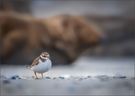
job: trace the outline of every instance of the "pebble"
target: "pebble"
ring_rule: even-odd
[[[67,74],[64,75],[60,77],[64,77],[66,79],[70,79],[71,75]]]
[[[81,81],[85,78],[80,78],[77,80]]]
[[[99,80],[105,81],[109,80],[109,76],[105,75],[99,75],[95,77],[99,79],[101,79]]]
[[[124,79],[128,77],[124,76],[113,76],[113,78],[115,78]]]
[[[58,78],[54,77],[53,77],[54,80]]]
[[[17,75],[15,75],[10,78],[10,79],[14,80],[18,79],[22,79]]]
[[[122,75],[116,75],[112,77],[118,79],[123,79],[128,78],[126,76]]]
[[[61,76],[58,78],[62,79],[66,79],[64,77]]]
[[[91,76],[71,76],[70,79],[79,80],[80,81],[86,79],[91,78]]]
[[[87,76],[87,78],[91,78],[91,76]]]
[[[46,77],[44,78],[46,79],[52,79],[48,76]]]

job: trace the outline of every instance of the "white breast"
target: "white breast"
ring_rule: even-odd
[[[32,70],[39,73],[43,73],[48,71],[50,68],[51,70],[52,64],[50,59],[48,59],[44,62],[41,62],[37,65],[34,66],[30,69]]]

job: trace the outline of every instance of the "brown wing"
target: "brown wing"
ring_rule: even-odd
[[[35,59],[34,60],[31,65],[31,66],[38,65],[39,61],[40,58],[38,57]]]

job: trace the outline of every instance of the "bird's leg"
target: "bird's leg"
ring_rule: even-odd
[[[36,79],[38,79],[36,72],[34,72]]]
[[[41,73],[42,79],[43,77],[43,73]]]

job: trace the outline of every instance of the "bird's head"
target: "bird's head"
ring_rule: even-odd
[[[48,59],[50,56],[48,52],[42,52],[40,56],[42,59]]]

